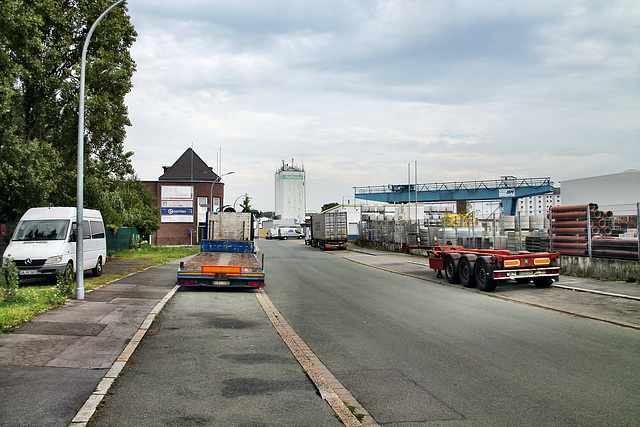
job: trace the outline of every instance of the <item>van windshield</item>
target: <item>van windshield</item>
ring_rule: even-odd
[[[19,223],[14,233],[12,240],[15,241],[31,241],[54,240],[64,240],[66,236],[69,223],[69,220],[24,220]]]

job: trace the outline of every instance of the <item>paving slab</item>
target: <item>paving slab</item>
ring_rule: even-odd
[[[67,426],[119,357],[155,307],[174,287],[178,260],[124,278],[87,293],[84,300],[69,300],[64,304],[33,319],[0,336],[0,426]],[[137,262],[116,266],[112,263],[111,268],[128,271],[141,263]]]

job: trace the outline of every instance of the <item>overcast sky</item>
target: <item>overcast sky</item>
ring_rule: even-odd
[[[510,174],[520,178],[549,177],[555,182],[640,168],[640,2],[636,0],[578,1],[461,1],[457,0],[387,1],[359,0],[288,1],[131,0],[126,3],[139,36],[131,52],[137,64],[133,89],[126,99],[131,121],[124,149],[134,151],[133,164],[141,180],[155,180],[190,146],[216,171],[220,151],[221,172],[236,172],[224,178],[227,204],[247,192],[256,210],[274,210],[274,174],[284,161],[305,167],[307,178],[307,210],[318,211],[323,203],[353,201],[353,186],[406,183],[410,163],[412,183],[417,160],[419,183],[491,179]]]

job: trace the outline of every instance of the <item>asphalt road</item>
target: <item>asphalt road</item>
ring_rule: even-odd
[[[499,425],[544,426],[635,426],[640,416],[640,331],[502,299],[460,287],[452,287],[374,269],[307,246],[298,241],[261,241],[259,245],[266,259],[267,282],[266,293],[282,315],[326,367],[331,371],[381,425],[424,426],[494,426]],[[265,316],[252,291],[206,290],[182,290],[172,299],[127,364],[91,425],[246,425],[321,426],[340,425],[326,403],[319,396]]]
[[[193,426],[197,425],[228,426],[341,426],[329,405],[318,396],[316,390],[267,318],[252,290],[205,289],[181,289],[173,297],[132,356],[92,421],[90,426]]]
[[[335,376],[341,381],[380,424],[400,423],[404,426],[435,425],[508,425],[533,426],[546,425],[615,426],[637,425],[640,412],[640,331],[500,299],[462,288],[446,286],[365,267],[293,241],[260,241],[260,248],[265,255],[269,297],[289,323]]]

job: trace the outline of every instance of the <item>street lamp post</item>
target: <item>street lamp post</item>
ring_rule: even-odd
[[[213,210],[213,194],[212,196],[214,186],[219,182],[223,176],[229,175],[234,173],[234,171],[232,171],[220,175],[215,179],[211,186],[210,195],[210,212],[214,211]]]
[[[233,204],[233,207],[235,211],[235,207],[238,200],[242,197],[248,197],[248,195],[246,192],[245,194],[238,196],[235,200]]]
[[[100,15],[91,27],[85,39],[82,52],[81,61],[81,65],[79,103],[79,118],[78,133],[77,156],[77,217],[76,221],[77,225],[76,230],[76,299],[80,300],[84,299],[84,282],[83,237],[84,233],[83,226],[83,177],[84,155],[84,105],[85,83],[85,69],[87,52],[90,39],[97,26],[106,15],[117,6],[125,2],[125,0],[118,0]]]

